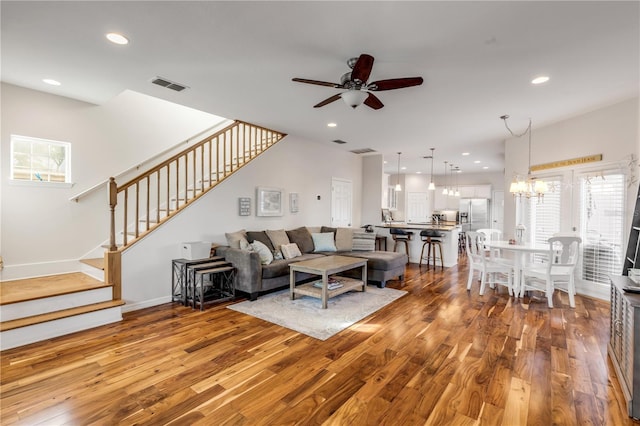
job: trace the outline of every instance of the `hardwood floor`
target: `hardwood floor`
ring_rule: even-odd
[[[321,341],[225,308],[226,303],[201,312],[173,303],[126,314],[121,322],[1,353],[1,425],[114,424],[274,425],[289,424],[366,425],[526,425],[577,424],[610,425],[638,424],[627,417],[624,399],[606,352],[609,323],[609,303],[577,296],[575,309],[569,308],[566,293],[556,295],[555,308],[549,310],[543,297],[512,299],[501,289],[479,296],[477,283],[469,294],[466,290],[467,265],[436,272],[410,264],[403,287],[409,294],[328,340]],[[401,283],[393,280],[387,285],[400,289]]]

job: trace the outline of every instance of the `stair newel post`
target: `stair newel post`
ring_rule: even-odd
[[[110,236],[109,251],[116,251],[117,249],[116,241],[115,222],[115,210],[117,203],[117,185],[114,177],[110,177],[108,184],[108,194],[110,213]]]

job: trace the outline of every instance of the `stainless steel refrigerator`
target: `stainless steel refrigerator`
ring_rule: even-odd
[[[490,223],[490,210],[489,199],[476,198],[460,199],[459,214],[459,220],[463,231],[475,231],[484,228],[491,228]]]

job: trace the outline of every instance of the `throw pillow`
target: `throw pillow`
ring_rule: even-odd
[[[289,239],[284,229],[279,230],[265,230],[267,236],[270,240],[275,250],[279,250],[281,245],[290,243]]]
[[[334,232],[327,232],[325,233],[313,233],[311,234],[314,246],[314,252],[336,252],[336,247],[334,241]]]
[[[351,251],[353,248],[353,228],[337,228],[336,233],[335,240],[337,251]]]
[[[320,232],[323,233],[331,232],[335,234],[337,230],[337,228],[331,227],[322,226]]]
[[[250,244],[254,251],[258,253],[262,264],[266,265],[270,264],[273,260],[273,254],[271,250],[264,244],[257,240]]]
[[[290,244],[285,244],[281,246],[281,250],[283,255],[285,259],[291,259],[302,255],[296,243],[288,243]]]
[[[242,239],[240,242],[240,249],[242,250],[249,251],[253,251],[253,247],[251,245],[246,239]]]
[[[274,248],[268,236],[267,236],[266,232],[262,231],[248,231],[247,234],[247,240],[251,243],[256,242],[254,241],[259,241],[269,248],[271,250],[275,249]]]
[[[375,251],[375,239],[376,235],[375,233],[359,232],[354,232],[352,242],[353,240],[353,246],[352,251]]]
[[[310,233],[306,227],[301,227],[296,229],[287,231],[286,232],[288,236],[291,243],[296,243],[298,247],[302,253],[311,253],[314,251],[314,247],[313,240]]]
[[[240,243],[241,239],[246,241],[246,232],[245,228],[240,230],[232,233],[225,233],[225,235],[228,245],[233,248],[240,248]]]

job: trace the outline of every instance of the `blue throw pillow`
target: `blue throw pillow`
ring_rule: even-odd
[[[330,232],[326,233],[311,233],[314,245],[314,252],[335,252],[337,251],[334,240],[334,232]]]

